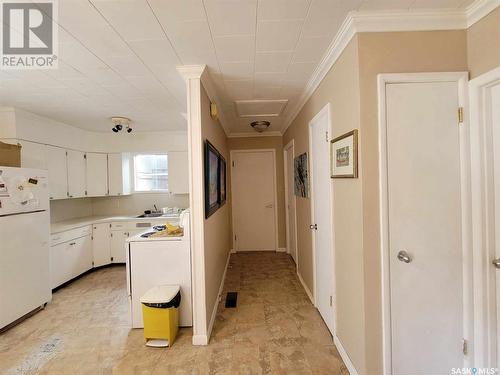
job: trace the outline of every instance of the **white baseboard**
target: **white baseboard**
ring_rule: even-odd
[[[232,254],[236,253],[236,250],[235,249],[231,249],[230,252],[230,254]]]
[[[358,373],[343,346],[339,338],[335,335],[334,336],[334,342],[340,355],[350,374],[351,375],[358,375]]]
[[[218,306],[221,299],[222,293],[224,286],[225,279],[230,259],[231,252],[230,252],[227,257],[226,263],[223,275],[221,281],[215,305],[213,309],[208,329],[207,344],[204,345],[207,345],[212,332],[212,331],[215,321],[218,309]]]
[[[285,248],[279,248],[275,251],[278,252],[282,252],[286,253],[287,251],[287,249]]]
[[[310,300],[313,305],[315,305],[314,298],[311,292],[305,283],[302,277],[298,271],[297,273],[298,277],[304,289]]]
[[[192,345],[199,346],[204,346],[208,345],[208,339],[207,335],[193,335],[192,340]]]

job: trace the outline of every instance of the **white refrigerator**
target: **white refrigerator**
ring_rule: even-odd
[[[49,270],[49,248],[50,226],[47,170],[5,167],[0,167],[0,330],[33,311],[43,306],[51,300],[51,294]]]

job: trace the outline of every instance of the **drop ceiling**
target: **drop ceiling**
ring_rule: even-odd
[[[349,11],[354,10],[462,8],[470,4],[470,0],[156,0],[59,0],[59,69],[40,71],[0,71],[0,101],[2,105],[18,107],[75,126],[94,131],[108,132],[111,128],[109,117],[117,115],[132,118],[135,131],[170,130],[185,130],[186,92],[183,80],[176,71],[176,66],[187,64],[206,64],[221,100],[221,106],[230,132],[255,134],[248,124],[253,120],[271,120],[270,131],[280,131],[289,111],[297,104],[299,96]],[[266,100],[287,102],[277,116],[239,117],[235,102],[253,101],[258,104]]]

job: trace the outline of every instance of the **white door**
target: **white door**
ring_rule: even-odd
[[[285,180],[286,188],[287,222],[287,248],[296,265],[298,261],[297,257],[296,226],[296,203],[294,189],[294,147],[292,143],[290,146],[285,149],[285,160],[286,182]]]
[[[234,242],[236,251],[256,251],[270,250],[275,251],[277,247],[276,238],[276,224],[275,201],[276,197],[275,180],[275,157],[273,151],[259,151],[233,151],[232,156],[232,197],[234,233],[235,238]]]
[[[491,88],[491,106],[490,104],[492,118],[490,123],[492,127],[493,173],[493,180],[494,184],[493,188],[494,212],[494,238],[493,245],[494,243],[494,261],[500,269],[500,241],[500,83]],[[496,367],[500,365],[500,270],[494,267],[496,300],[496,315],[492,319],[496,324],[496,361],[490,365]]]
[[[108,195],[108,169],[107,154],[95,153],[86,153],[86,196],[93,197],[104,196]]]
[[[108,223],[93,224],[92,240],[93,238],[93,257],[94,267],[97,267],[111,263],[111,245],[110,224]]]
[[[459,104],[457,82],[387,83],[386,92],[387,170],[390,290],[390,308],[392,340],[392,375],[450,374],[451,368],[461,368],[464,360],[463,349],[463,321],[464,317],[463,284],[462,227],[460,148],[460,138],[457,112]]]
[[[68,198],[77,198],[85,196],[86,182],[86,166],[85,155],[83,152],[71,150],[67,150],[67,161],[68,193]]]
[[[330,125],[329,106],[325,106],[309,124],[310,139],[311,201],[312,207],[313,243],[315,258],[315,304],[331,333],[334,334],[334,312],[333,308],[334,286],[334,249],[332,220],[331,187],[329,152],[328,132]]]
[[[50,199],[65,199],[68,195],[68,184],[67,163],[66,150],[58,147],[46,146],[47,164],[49,184],[49,195]]]
[[[125,249],[126,240],[129,236],[129,232],[125,231],[111,231],[111,257],[112,263],[126,263],[126,247]]]

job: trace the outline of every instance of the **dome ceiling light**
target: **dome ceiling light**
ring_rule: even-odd
[[[267,130],[270,125],[270,123],[269,121],[265,121],[261,120],[263,121],[255,121],[250,124],[254,130],[260,133],[265,132],[263,131]]]
[[[127,133],[131,133],[132,129],[130,125],[131,121],[129,118],[123,117],[111,117],[111,120],[114,126],[113,125],[112,132],[117,133],[125,129]]]

